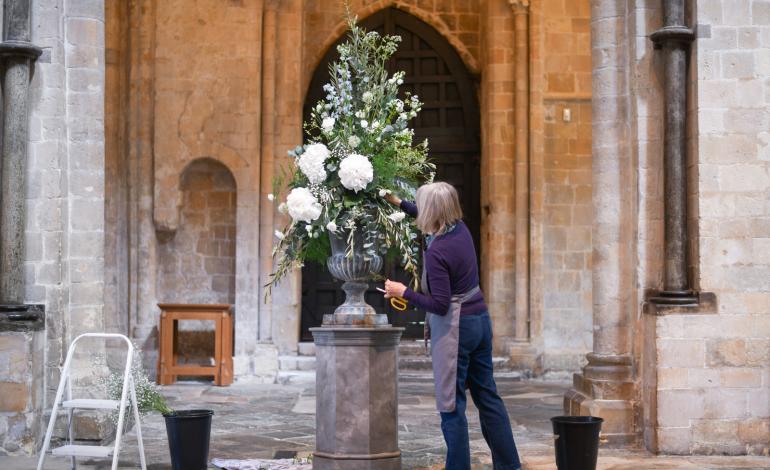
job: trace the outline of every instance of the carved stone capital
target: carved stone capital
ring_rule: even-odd
[[[514,12],[519,11],[527,12],[530,5],[530,0],[508,0],[510,5],[514,10]]]

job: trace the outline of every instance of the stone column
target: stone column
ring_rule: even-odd
[[[157,2],[129,2],[128,11],[129,57],[128,88],[128,110],[127,137],[130,143],[128,147],[129,247],[129,333],[143,348],[144,365],[152,375],[155,371],[158,347],[157,342],[157,329],[159,314],[157,307],[157,239],[153,222],[153,201],[154,117],[155,75],[154,65],[155,59]]]
[[[514,312],[515,316],[513,340],[510,344],[509,352],[511,365],[528,370],[538,370],[537,351],[531,346],[530,323],[530,158],[529,152],[530,128],[530,83],[529,79],[530,63],[529,36],[530,4],[529,0],[509,0],[514,16],[514,168],[515,251],[514,258]]]
[[[3,40],[0,44],[0,54],[3,60],[2,84],[3,114],[2,159],[0,205],[0,302],[17,304],[23,302],[25,293],[24,278],[24,259],[25,205],[26,192],[25,187],[29,123],[28,114],[28,96],[31,66],[41,53],[41,49],[30,42],[30,0],[5,0],[3,12]]]
[[[25,305],[25,279],[24,275],[26,214],[25,208],[29,129],[29,88],[32,64],[41,54],[42,50],[31,43],[30,0],[5,0],[3,6],[3,40],[0,44],[0,55],[2,59],[2,96],[3,110],[2,159],[0,163],[0,319],[0,361],[11,366],[0,370],[0,414],[0,428],[5,430],[1,451],[34,454],[40,435],[40,420],[43,413],[45,325],[44,305]]]
[[[528,0],[510,0],[513,7],[515,33],[514,37],[515,75],[514,91],[515,99],[514,119],[515,137],[515,211],[516,215],[515,238],[515,340],[526,342],[529,338],[529,174],[529,22]]]
[[[664,26],[650,36],[656,48],[663,51],[665,94],[664,157],[665,258],[665,274],[664,291],[651,299],[654,303],[679,305],[697,303],[697,298],[691,290],[687,270],[687,164],[686,146],[687,112],[687,58],[690,45],[694,38],[694,32],[685,26],[685,9],[684,0],[672,0],[663,2]]]
[[[401,470],[401,455],[398,445],[398,344],[404,329],[387,326],[378,328],[325,326],[320,328],[311,328],[316,348],[316,449],[313,460],[313,470]]]
[[[587,355],[588,363],[580,374],[575,374],[573,388],[565,395],[565,411],[570,414],[599,416],[604,418],[603,435],[610,444],[625,444],[635,440],[630,327],[635,291],[633,279],[633,243],[635,215],[634,164],[630,150],[628,71],[627,59],[629,52],[626,41],[626,23],[628,19],[625,2],[610,0],[593,0],[591,26],[593,66],[592,104],[593,110],[592,144],[593,198],[593,351]]]
[[[482,179],[484,183],[481,190],[482,210],[481,281],[495,333],[494,349],[499,353],[505,349],[515,335],[515,265],[516,229],[515,196],[513,191],[515,156],[514,117],[514,18],[507,1],[486,1],[486,11],[482,16],[484,36],[483,50],[485,66],[482,75],[481,97],[482,113]]]

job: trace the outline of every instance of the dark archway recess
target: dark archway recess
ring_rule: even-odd
[[[402,43],[387,66],[390,73],[402,70],[406,73],[403,90],[416,94],[424,104],[422,112],[410,125],[415,131],[415,143],[428,138],[430,159],[437,165],[436,179],[452,183],[459,192],[467,224],[471,230],[477,251],[479,247],[480,205],[480,133],[479,108],[475,82],[455,50],[435,29],[413,16],[395,8],[389,8],[380,11],[360,22],[365,28],[383,33],[401,35]],[[325,267],[314,263],[307,263],[302,272],[302,310],[301,341],[312,341],[308,328],[320,326],[324,314],[331,313],[345,299],[339,283],[330,276]],[[416,309],[399,312],[391,308],[372,283],[365,300],[379,311],[385,311],[394,326],[406,327],[404,338],[422,338],[424,312]],[[342,37],[327,53],[316,69],[307,93],[303,112],[305,120],[309,118],[310,110],[323,96],[323,85],[328,82],[328,65],[339,57],[335,47],[346,38]],[[406,282],[409,276],[395,264],[390,262],[385,265],[385,276]]]

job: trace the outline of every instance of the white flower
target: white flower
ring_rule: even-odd
[[[274,234],[277,239],[282,240],[286,237],[284,235],[281,231],[275,230]]]
[[[360,143],[360,138],[354,135],[353,135],[349,137],[348,142],[349,146],[352,148],[356,148]]]
[[[335,222],[333,220],[326,225],[327,230],[331,232],[335,232],[337,229],[338,228]]]
[[[388,218],[394,222],[397,223],[401,222],[405,217],[405,213],[403,212],[396,212],[394,213],[389,215]]]
[[[367,91],[363,93],[362,98],[365,103],[369,103],[373,99],[373,95],[371,92]]]
[[[384,197],[391,191],[389,191],[385,189],[380,189],[378,194],[379,194],[380,197]]]
[[[267,195],[267,199],[272,202],[275,198],[273,194],[271,193]]]
[[[399,78],[399,80],[398,78],[396,82],[398,85],[402,85],[403,83],[403,79]]]
[[[311,222],[319,217],[322,211],[322,207],[313,194],[306,188],[301,187],[299,188],[294,188],[287,197],[287,206],[289,214],[295,222],[298,221]]]
[[[373,129],[379,127],[379,122],[377,121],[373,121],[371,125],[372,130]]]
[[[311,184],[320,184],[326,179],[327,175],[324,166],[324,161],[329,158],[330,153],[327,147],[323,144],[318,143],[307,146],[304,153],[299,158],[297,163],[301,171],[307,178]]]
[[[356,118],[363,119],[364,115],[364,112],[360,110],[355,113]]]
[[[327,117],[323,119],[321,127],[322,127],[323,132],[328,133],[329,133],[333,130],[336,120],[332,117]]]
[[[288,207],[286,203],[280,203],[278,207],[278,211],[283,214],[286,214],[288,211]]]
[[[340,164],[339,175],[342,185],[346,188],[357,192],[364,189],[373,179],[373,168],[368,158],[360,154],[352,153],[343,159]]]
[[[367,128],[369,124],[367,120],[362,120],[361,119],[360,124],[362,128]]]

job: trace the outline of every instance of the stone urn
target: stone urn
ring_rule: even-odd
[[[347,253],[349,231],[340,230],[335,233],[330,233],[330,238],[332,255],[327,259],[327,268],[334,278],[344,281],[342,288],[346,296],[345,301],[335,309],[335,313],[324,315],[323,326],[346,327],[370,327],[389,326],[386,314],[377,313],[374,308],[365,301],[365,293],[368,288],[368,282],[383,268],[383,258],[377,254],[367,253],[364,247],[364,238],[360,232],[354,233],[352,253]]]

